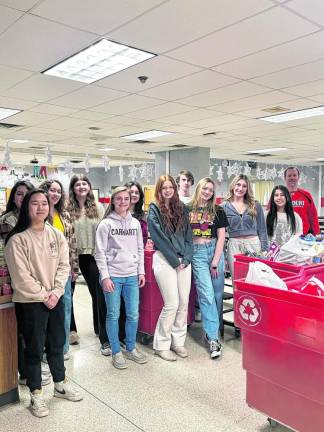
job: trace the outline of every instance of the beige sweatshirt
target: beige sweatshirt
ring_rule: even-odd
[[[63,234],[58,230],[46,223],[43,231],[36,231],[31,228],[13,236],[9,240],[5,248],[5,257],[11,279],[11,283],[13,290],[13,301],[20,303],[44,302],[51,291],[59,298],[63,295],[66,283],[70,272],[68,244]]]

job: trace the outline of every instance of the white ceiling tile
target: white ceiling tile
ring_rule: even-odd
[[[43,103],[35,106],[28,111],[39,113],[51,114],[59,116],[63,116],[70,115],[78,111],[75,109],[63,107],[55,105],[52,105]]]
[[[197,72],[201,70],[201,68],[178,61],[162,56],[157,56],[133,66],[120,72],[98,81],[96,85],[126,91],[133,93],[137,93],[142,91],[176,79]],[[140,76],[147,76],[148,80],[143,85],[138,78]]]
[[[80,88],[83,84],[78,82],[54,77],[41,74],[36,74],[11,88],[9,90],[1,92],[6,96],[25,99],[37,102],[42,102],[47,101]]]
[[[7,28],[8,28],[23,15],[23,12],[22,12],[3,6],[0,5],[0,33],[4,32]]]
[[[28,101],[20,99],[8,97],[0,96],[0,107],[7,108],[23,110],[29,109],[37,105],[37,103],[36,102]]]
[[[192,121],[194,123],[199,120],[202,119],[211,118],[215,118],[215,115],[213,111],[202,109],[196,109],[180,114],[172,115],[174,116],[160,118],[159,120],[164,123],[177,124],[181,124],[188,123]]]
[[[259,94],[268,92],[270,90],[264,87],[247,82],[240,82],[235,84],[218,89],[206,92],[196,95],[185,98],[178,101],[179,102],[190,105],[200,107],[207,107],[216,105],[218,103],[223,103],[234,100]]]
[[[109,34],[108,35],[121,42],[128,43],[139,48],[146,49],[156,53],[160,53],[169,50],[210,33],[264,10],[273,5],[267,0],[246,0],[243,2],[238,2],[234,0],[205,0],[199,3],[199,8],[196,0],[186,0],[185,7],[183,0],[172,0],[164,3],[158,7]],[[204,19],[197,19],[198,15]]]
[[[107,114],[85,110],[83,110],[75,112],[69,116],[76,118],[94,121],[97,122],[102,121],[109,118],[112,118],[113,116]]]
[[[58,119],[45,123],[41,124],[43,125],[41,126],[46,127],[47,124],[49,128],[63,130],[70,129],[83,125],[88,124],[88,121],[79,119],[75,119],[70,117],[63,117],[59,118],[56,118]]]
[[[242,121],[242,117],[235,115],[227,114],[225,115],[220,115],[216,117],[212,117],[204,119],[198,120],[193,121],[187,124],[184,125],[186,126],[190,126],[197,128],[210,128],[209,131],[210,132],[212,128],[216,128],[224,124],[238,121]]]
[[[39,0],[0,0],[0,4],[3,5],[16,9],[23,11],[27,11],[31,9],[36,3],[39,3]]]
[[[323,104],[324,102],[324,93],[320,94],[319,94],[315,96],[312,96],[311,99],[316,102],[320,102],[318,103]],[[316,105],[318,105],[317,103]]]
[[[306,18],[323,26],[324,24],[324,4],[322,0],[311,0],[311,2],[308,0],[293,0],[286,6],[290,9],[296,12]]]
[[[303,37],[288,43],[246,56],[230,62],[225,63],[214,68],[217,71],[243,79],[249,79],[267,74],[287,68],[292,67],[309,62],[314,61],[323,56],[324,32],[322,31],[317,33]]]
[[[28,111],[24,111],[8,118],[5,121],[6,123],[23,125],[32,126],[36,125],[53,120],[57,119],[57,116],[48,114],[43,114],[30,112]]]
[[[33,72],[26,71],[24,70],[5,67],[0,65],[0,92],[4,92],[3,91],[8,89],[23,80],[33,75]]]
[[[115,0],[107,2],[107,0],[96,0],[94,8],[93,0],[69,0],[68,2],[65,0],[45,0],[41,4],[32,10],[34,14],[81,29],[98,34],[102,35],[114,29],[144,13],[148,10],[163,2],[160,0],[123,0],[122,2]]]
[[[286,88],[285,91],[291,94],[298,95],[296,96],[311,97],[313,100],[313,96],[319,95],[324,92],[324,79],[320,80],[319,80],[300,85]]]
[[[160,105],[143,110],[139,110],[134,113],[132,113],[132,117],[148,120],[152,120],[167,116],[174,115],[187,112],[192,110],[192,108],[188,106],[180,104],[169,102],[171,103],[164,103]]]
[[[289,11],[277,7],[234,25],[212,34],[168,53],[169,56],[180,60],[187,61],[193,64],[208,67],[214,66],[255,52],[296,38],[317,31],[318,27],[299,17]],[[211,51],[210,47],[218,47]]]
[[[75,108],[87,108],[101,104],[127,95],[127,93],[115,90],[108,89],[96,86],[92,84],[55,99],[51,100],[51,103],[63,106]]]
[[[142,95],[159,98],[166,100],[174,100],[186,97],[187,96],[214,89],[235,83],[237,80],[233,78],[220,74],[214,72],[209,70],[206,70],[201,72],[167,83],[161,85],[141,92]]]
[[[324,60],[320,60],[318,61],[299,66],[285,70],[266,75],[262,77],[256,78],[250,81],[267,86],[274,89],[283,89],[316,80],[323,79],[324,77]]]
[[[257,95],[222,104],[218,104],[209,108],[211,108],[223,112],[233,113],[251,109],[253,108],[260,107],[260,109],[267,108],[278,105],[285,101],[295,98],[290,94],[278,91],[271,91],[271,92],[260,94],[262,95]]]
[[[138,110],[148,108],[148,107],[158,105],[164,102],[161,100],[146,97],[137,95],[131,95],[126,97],[110,102],[98,105],[89,110],[93,111],[92,110],[105,113],[118,115],[120,114],[124,114]]]
[[[64,26],[32,15],[25,15],[0,36],[0,54],[1,64],[5,65],[39,72],[55,64],[86,47],[96,39],[95,35],[70,28]]]

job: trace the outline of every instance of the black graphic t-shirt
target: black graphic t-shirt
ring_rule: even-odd
[[[226,228],[228,225],[228,221],[226,215],[224,211],[221,207],[217,208],[216,214],[212,214],[208,213],[205,208],[200,207],[195,211],[189,209],[189,219],[191,226],[192,231],[192,235],[197,237],[212,238],[217,238],[217,229],[222,228]]]

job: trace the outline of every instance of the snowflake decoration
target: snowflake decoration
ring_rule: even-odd
[[[64,169],[65,173],[71,178],[74,173],[73,172],[73,166],[71,162],[69,161],[68,160],[65,164]]]
[[[89,173],[90,167],[90,159],[89,154],[86,154],[84,164],[85,169],[86,173]]]
[[[102,155],[103,165],[105,172],[107,172],[110,168],[109,157],[105,155],[103,157]]]
[[[135,180],[137,176],[137,169],[135,165],[134,164],[128,167],[129,171],[128,177],[133,180]]]
[[[306,183],[308,178],[302,171],[300,174],[299,183],[302,184]]]
[[[284,173],[285,169],[284,168],[280,168],[277,172],[277,177],[280,178],[284,178]]]
[[[48,165],[52,165],[53,163],[53,159],[50,147],[48,145],[46,148],[45,154],[47,162]]]
[[[223,179],[223,174],[224,174],[221,164],[216,172],[217,174],[217,180],[220,184],[221,183]]]
[[[260,167],[257,167],[256,172],[256,177],[259,181],[262,177],[262,171]]]
[[[213,175],[214,166],[210,165],[209,168],[209,176],[212,177]]]
[[[123,182],[124,174],[124,170],[122,166],[119,166],[119,174],[120,182]]]
[[[10,169],[12,168],[11,154],[10,152],[9,143],[7,142],[5,146],[4,156],[4,160],[3,165]]]
[[[250,176],[251,174],[251,168],[247,163],[243,168],[243,174],[247,176]]]

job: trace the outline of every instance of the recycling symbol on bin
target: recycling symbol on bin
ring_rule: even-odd
[[[240,316],[240,317],[244,322],[246,325],[253,326],[257,325],[260,322],[261,318],[261,308],[258,302],[254,299],[247,297],[241,297],[238,301],[238,309]]]

